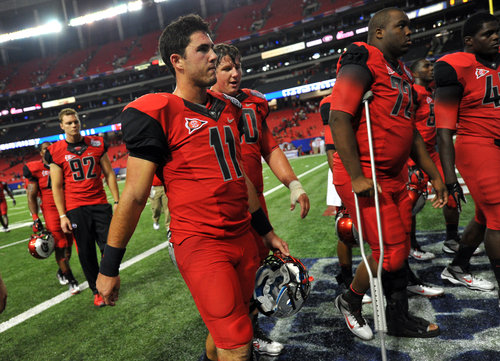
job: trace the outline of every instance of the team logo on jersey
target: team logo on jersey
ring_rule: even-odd
[[[233,97],[223,93],[221,94],[227,99],[231,101],[231,103],[232,103],[239,108],[242,108],[242,106],[240,102],[240,101]]]
[[[92,139],[90,143],[91,143],[91,146],[98,147],[101,145],[101,141]]]
[[[427,104],[428,104],[432,103],[433,99],[431,97],[427,96],[426,100]]]
[[[386,64],[386,67],[389,75],[391,75],[395,73],[396,72],[392,69]]]
[[[65,156],[65,160],[68,161],[76,157],[75,156],[75,155],[68,154],[66,155]]]
[[[194,118],[185,118],[186,120],[185,127],[189,130],[189,134],[201,128],[204,124],[209,123],[206,121]]]
[[[42,176],[46,176],[50,175],[50,171],[48,170],[42,170]]]
[[[234,120],[234,118],[231,118],[227,117],[227,121],[230,125]]]
[[[489,73],[489,70],[478,68],[476,68],[475,75],[476,75],[476,79],[478,79],[482,77],[488,73]]]

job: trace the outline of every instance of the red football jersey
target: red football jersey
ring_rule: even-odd
[[[413,79],[411,73],[401,61],[393,64],[386,60],[383,54],[378,48],[361,42],[352,44],[340,58],[338,68],[350,64],[360,65],[370,72],[372,79],[371,89],[373,93],[373,98],[370,103],[370,113],[376,166],[378,179],[401,178],[401,171],[409,156],[412,144],[414,128],[414,108]],[[359,150],[361,166],[366,177],[371,177],[365,110],[363,105],[353,112],[349,107],[342,103],[341,90],[337,83],[333,86],[332,95],[331,110],[341,111],[351,114],[354,118],[354,128]],[[334,156],[334,184],[342,184],[350,180],[337,152]]]
[[[211,238],[236,237],[248,231],[250,224],[247,189],[242,170],[240,143],[238,139],[238,121],[241,115],[241,104],[234,98],[208,90],[208,102],[206,106],[195,104],[169,93],[148,94],[127,105],[120,116],[126,145],[132,156],[149,160],[163,167],[162,174],[167,193],[171,215],[171,230],[176,233],[175,242],[179,243],[191,235],[200,235]]]
[[[5,199],[4,190],[7,186],[8,185],[4,182],[0,181],[0,202],[4,201]]]
[[[248,89],[241,89],[236,98],[242,103],[242,114],[239,125],[240,133],[242,159],[245,172],[256,188],[258,195],[262,194],[264,186],[263,183],[261,156],[266,157],[279,146],[278,145],[272,135],[266,123],[266,118],[269,112],[268,103],[264,95],[257,91]]]
[[[153,186],[159,186],[163,185],[162,181],[160,180],[156,174],[155,174],[153,178],[152,185]]]
[[[463,91],[458,114],[457,135],[466,135],[500,139],[500,64],[496,63],[496,68],[489,67],[480,62],[473,53],[459,52],[447,55],[439,59],[435,67],[436,86],[459,86]],[[451,124],[447,124],[441,119],[437,119],[437,128],[450,128]]]
[[[54,163],[62,169],[63,173],[64,186],[65,206],[67,211],[83,206],[91,205],[104,204],[108,203],[106,195],[101,178],[102,172],[100,161],[101,157],[106,153],[107,148],[102,137],[96,136],[85,136],[80,143],[70,143],[65,140],[59,141],[49,146],[45,154],[45,160],[50,164]]]
[[[39,189],[41,195],[42,203],[42,207],[55,207],[55,203],[53,197],[51,186],[50,173],[50,167],[40,160],[38,161],[32,161],[25,164],[23,168],[23,174],[26,179],[30,182],[38,183]]]
[[[432,92],[423,86],[422,85],[414,84],[414,89],[417,95],[417,100],[418,106],[415,113],[415,124],[417,129],[421,135],[426,145],[426,150],[430,153],[436,152],[436,131],[434,109],[434,101]]]
[[[331,94],[321,100],[319,105],[321,118],[324,125],[325,141],[326,150],[331,149],[335,149],[333,145],[334,145],[331,129],[329,125],[329,117],[332,98]]]

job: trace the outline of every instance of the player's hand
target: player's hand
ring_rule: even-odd
[[[352,180],[352,187],[354,192],[360,197],[374,197],[374,184],[372,179],[364,177],[363,175]],[[377,183],[377,187],[378,193],[382,193],[382,189],[381,188]]]
[[[43,225],[40,219],[39,218],[35,220],[34,219],[32,226],[33,232],[35,233],[39,232],[43,230]]]
[[[96,283],[96,287],[99,293],[102,297],[106,305],[114,306],[119,297],[120,282],[120,276],[112,277],[106,276],[100,273],[99,272]]]
[[[432,201],[432,206],[435,208],[443,208],[447,203],[449,194],[446,186],[441,179],[440,177],[439,179],[431,180],[430,181],[435,191],[435,196]]]
[[[272,230],[266,234],[263,238],[263,241],[266,247],[270,249],[270,250],[274,252],[278,252],[286,256],[290,256],[289,249],[287,242],[283,240],[278,236],[277,236],[273,230]]]
[[[462,187],[460,185],[458,181],[450,184],[446,184],[446,189],[447,187],[448,192],[453,198],[455,201],[457,205],[458,212],[461,212],[462,208],[461,207],[461,201],[465,202],[463,203],[468,203],[463,193]]]
[[[13,202],[13,206],[16,206],[16,201],[13,197],[12,202]]]
[[[60,219],[61,227],[64,233],[72,233],[73,228],[72,227],[71,222],[67,216],[65,216]]]
[[[3,282],[2,278],[0,276],[0,312],[1,314],[4,310],[6,306],[7,300],[7,290],[5,285]]]
[[[310,206],[309,198],[308,197],[300,182],[297,179],[289,183],[290,195],[290,210],[292,211],[295,209],[296,203],[299,203],[301,208],[301,215],[300,213],[301,218],[305,218],[309,212]]]

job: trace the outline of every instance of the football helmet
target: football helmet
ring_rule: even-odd
[[[346,208],[342,205],[338,210],[336,216],[335,227],[339,240],[350,247],[359,246],[358,232]]]
[[[55,245],[53,236],[50,232],[46,231],[39,232],[41,233],[32,234],[28,244],[28,249],[30,254],[34,257],[38,259],[43,259],[47,258],[51,255],[54,250]]]
[[[414,216],[423,209],[428,196],[427,181],[425,175],[421,169],[415,166],[408,166],[408,173],[409,181],[407,187],[409,196],[412,202],[413,207],[412,210],[412,216]]]
[[[297,313],[303,306],[310,293],[311,284],[313,277],[309,276],[307,269],[301,261],[291,256],[287,256],[282,257],[275,254],[267,257],[257,271],[255,280],[255,287],[253,297],[259,310],[264,314],[268,316],[285,317],[289,317]]]

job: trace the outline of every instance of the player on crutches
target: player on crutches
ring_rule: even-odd
[[[409,235],[411,224],[411,203],[406,186],[407,179],[406,160],[410,157],[429,175],[437,196],[434,200],[434,206],[443,207],[446,202],[447,193],[436,167],[426,151],[424,142],[414,126],[414,105],[411,73],[398,58],[408,50],[410,30],[408,17],[401,9],[389,8],[377,12],[370,21],[368,28],[368,43],[357,42],[349,46],[340,59],[337,68],[337,80],[332,92],[330,124],[337,153],[334,158],[334,184],[349,214],[359,213],[362,222],[355,221],[358,230],[361,223],[363,239],[369,244],[372,252],[358,267],[354,278],[348,290],[335,299],[335,304],[343,316],[350,331],[362,339],[369,340],[373,338],[372,330],[362,315],[362,297],[370,287],[370,279],[367,267],[378,277],[372,296],[378,297],[380,306],[375,310],[377,329],[384,330],[382,319],[380,279],[387,303],[385,311],[388,335],[404,337],[435,337],[440,331],[437,325],[409,313],[408,306],[406,261],[410,247]],[[363,95],[370,89],[374,99],[370,102],[371,134],[368,136],[367,115],[362,107]],[[373,142],[373,157],[370,157],[369,137]],[[379,206],[375,207],[375,195],[377,195]],[[376,176],[376,184],[372,178],[372,169]],[[353,194],[357,196],[357,205]]]

